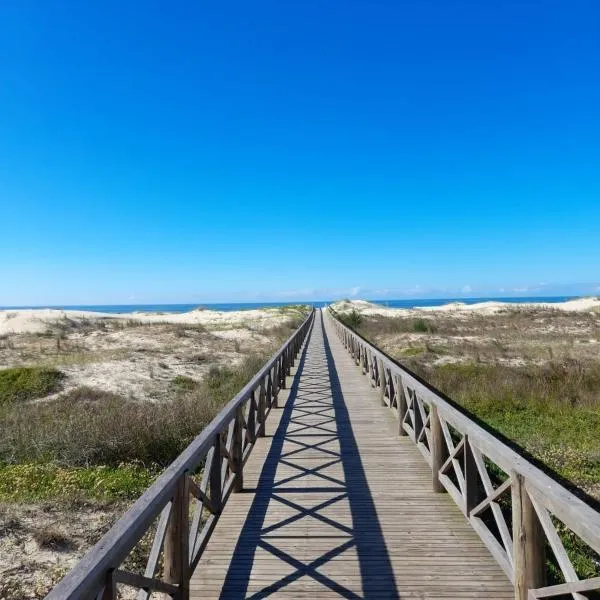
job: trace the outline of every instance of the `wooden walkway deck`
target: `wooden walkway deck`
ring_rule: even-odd
[[[280,395],[280,408],[272,410],[267,423],[267,436],[259,439],[244,469],[244,492],[231,495],[191,581],[191,599],[216,598],[366,598],[375,599],[410,598],[515,598],[513,586],[449,496],[432,492],[431,471],[410,439],[397,437],[398,424],[391,411],[380,407],[380,398],[340,343],[328,319],[317,313],[313,330],[297,363],[291,389]]]

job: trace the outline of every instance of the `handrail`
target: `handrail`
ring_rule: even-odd
[[[243,466],[254,446],[256,438],[264,436],[266,418],[272,407],[277,407],[278,392],[286,386],[286,379],[314,321],[314,307],[301,325],[251,380],[217,415],[118,521],[47,596],[45,600],[76,600],[87,598],[102,600],[116,600],[118,583],[139,588],[138,600],[147,600],[152,591],[160,591],[182,600],[189,598],[189,579],[205,548],[223,507],[231,492],[241,491],[243,484]],[[144,575],[134,574],[121,568],[126,557],[146,533],[158,517],[158,522]],[[163,579],[158,579],[157,573],[161,552],[164,558]],[[195,505],[191,523],[189,518],[190,494],[194,497]],[[194,480],[194,475],[205,459],[201,481]]]
[[[417,446],[432,470],[432,488],[438,492],[447,491],[515,586],[515,597],[519,600],[527,600],[567,595],[579,600],[585,600],[584,592],[600,589],[600,577],[580,580],[562,543],[555,520],[559,520],[596,553],[600,555],[600,514],[575,495],[453,406],[434,388],[419,379],[339,320],[331,307],[327,314],[345,347],[374,387],[379,388],[382,404],[396,411],[399,423],[399,435],[409,437]],[[551,549],[566,583],[546,586],[545,548],[547,543]],[[506,513],[512,513],[511,523],[507,523]]]

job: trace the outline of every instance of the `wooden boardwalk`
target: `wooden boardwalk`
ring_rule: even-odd
[[[513,586],[448,494],[433,493],[431,471],[413,442],[397,435],[398,423],[391,411],[380,406],[380,398],[343,347],[328,319],[318,313],[310,336],[297,362],[291,389],[280,393],[280,408],[272,410],[266,422],[266,437],[259,439],[244,469],[244,491],[230,496],[207,547],[190,582],[191,599],[222,598],[378,598],[515,598]]]

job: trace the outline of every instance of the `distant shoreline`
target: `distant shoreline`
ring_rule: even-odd
[[[336,300],[323,301],[265,302],[220,303],[168,304],[133,304],[111,305],[60,305],[0,306],[0,311],[11,310],[30,310],[35,309],[70,310],[116,314],[149,313],[184,313],[201,308],[214,311],[228,312],[304,304],[320,307],[328,306]],[[410,299],[370,300],[368,302],[390,308],[407,308],[436,307],[459,302],[468,305],[486,302],[521,303],[559,303],[581,298],[586,296],[549,296],[491,297],[461,298],[454,297],[433,299],[420,298]]]

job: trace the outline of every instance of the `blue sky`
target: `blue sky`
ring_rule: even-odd
[[[175,302],[323,298],[354,295],[369,297],[538,293],[592,293],[600,289],[600,8],[597,0],[360,2],[303,1],[160,2],[24,0],[0,3],[0,304]]]

